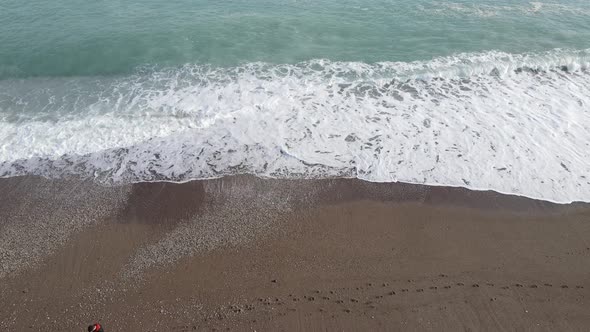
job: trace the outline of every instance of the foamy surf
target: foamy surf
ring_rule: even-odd
[[[464,54],[421,62],[384,62],[375,64],[318,60],[289,65],[254,63],[228,68],[188,65],[179,68],[139,70],[136,75],[114,78],[43,78],[0,81],[0,177],[33,174],[48,177],[80,176],[109,184],[148,181],[184,181],[245,173],[268,177],[294,178],[353,177],[380,182],[395,181],[487,189],[557,202],[590,201],[590,72],[590,51],[555,50],[547,53],[518,55],[499,52]]]

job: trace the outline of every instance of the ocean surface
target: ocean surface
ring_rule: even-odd
[[[0,178],[30,174],[53,178],[68,177],[90,178],[107,185],[143,181],[184,181],[247,173],[264,177],[293,178],[355,177],[378,182],[396,181],[497,191],[557,202],[590,201],[590,1],[584,0],[541,1],[503,0],[436,1],[424,0],[234,0],[220,1],[186,0],[170,1],[134,0],[64,1],[1,0],[0,5]]]

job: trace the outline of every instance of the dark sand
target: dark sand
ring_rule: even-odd
[[[0,329],[8,331],[83,331],[94,319],[102,323],[107,331],[151,331],[234,330],[238,331],[319,330],[371,331],[376,330],[483,330],[590,331],[590,206],[586,204],[559,205],[512,196],[454,188],[399,184],[377,184],[354,180],[289,181],[237,177],[180,184],[156,183],[107,188],[81,181],[54,181],[27,177],[0,180]]]

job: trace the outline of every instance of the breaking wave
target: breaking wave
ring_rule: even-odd
[[[149,181],[185,181],[245,173],[261,176],[290,178],[355,177],[371,181],[397,181],[485,189],[559,202],[590,201],[590,50],[555,50],[537,54],[510,54],[499,52],[464,54],[421,62],[398,62],[368,63],[315,60],[297,64],[252,63],[230,68],[188,65],[178,68],[143,68],[133,75],[124,77],[33,78],[0,80],[0,177],[34,174],[49,177],[78,176],[109,184]]]

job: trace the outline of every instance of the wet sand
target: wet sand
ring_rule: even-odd
[[[9,331],[47,330],[82,331],[94,320],[103,323],[106,331],[279,330],[486,330],[587,331],[590,327],[590,205],[581,203],[560,205],[513,196],[455,188],[400,184],[379,184],[353,180],[265,180],[244,176],[180,184],[148,183],[105,188],[85,181],[48,180],[32,177],[0,179],[0,328]]]

